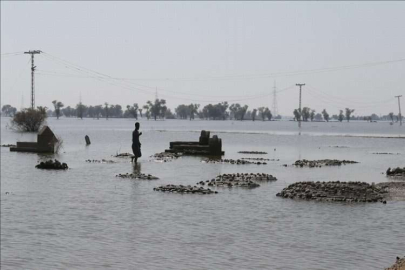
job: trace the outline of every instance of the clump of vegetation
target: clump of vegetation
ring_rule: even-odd
[[[55,113],[58,120],[59,119],[61,111],[60,109],[65,106],[64,105],[62,102],[55,100],[51,102],[53,103],[55,109]]]
[[[2,113],[6,116],[10,117],[14,116],[17,111],[18,110],[14,107],[8,104],[2,107]]]
[[[26,132],[37,132],[41,127],[44,123],[47,117],[46,108],[47,107],[37,107],[37,109],[34,109],[30,108],[24,109],[16,113],[11,121],[12,127],[18,130]]]
[[[55,154],[59,154],[59,152],[63,149],[64,141],[61,136],[55,135],[57,142],[56,140],[54,151]]]

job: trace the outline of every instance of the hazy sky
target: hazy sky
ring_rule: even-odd
[[[272,94],[274,81],[277,85],[277,100],[279,113],[291,116],[293,109],[298,107],[298,83],[306,83],[303,89],[303,106],[308,106],[319,112],[325,107],[331,115],[346,107],[355,108],[355,116],[373,113],[384,114],[398,111],[397,101],[393,96],[403,94],[402,103],[405,111],[405,2],[106,2],[7,2],[1,1],[1,105],[10,104],[19,108],[30,104],[30,55],[8,53],[41,50],[46,53],[35,56],[36,74],[36,104],[52,108],[52,100],[60,100],[66,105],[76,106],[81,96],[84,105],[95,105],[105,103],[126,105],[154,99],[156,86],[159,98],[165,98],[171,109],[182,103],[198,103],[204,105],[225,100],[247,104],[251,108],[265,106],[272,108],[273,98]],[[360,68],[341,69],[339,67],[356,65]],[[385,61],[397,61],[384,64]]]

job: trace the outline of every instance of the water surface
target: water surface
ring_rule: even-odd
[[[61,154],[53,156],[10,152],[8,148],[1,148],[1,269],[8,269],[382,269],[392,264],[396,257],[405,254],[405,202],[390,202],[386,204],[349,204],[299,201],[280,198],[274,195],[288,185],[297,181],[365,181],[370,183],[388,181],[383,173],[388,167],[405,166],[405,140],[373,137],[405,137],[405,128],[386,123],[304,123],[300,136],[295,122],[183,121],[178,120],[152,121],[141,120],[143,157],[136,168],[126,159],[115,159],[112,154],[131,151],[131,132],[135,121],[127,119],[98,120],[48,119],[48,125],[65,140]],[[278,159],[265,166],[252,165],[204,164],[201,157],[184,157],[172,162],[162,163],[150,162],[148,156],[168,148],[170,140],[198,140],[200,129],[208,130],[222,138],[226,158],[259,157],[236,153],[242,150],[267,151],[265,158]],[[256,172],[270,173],[278,178],[278,182],[264,183],[254,190],[217,188],[219,195],[184,195],[155,192],[152,188],[164,184],[191,184],[212,178],[221,173]],[[357,160],[360,164],[328,168],[298,168],[281,166],[302,158],[311,159],[331,158]],[[1,144],[36,140],[36,134],[18,133],[6,128],[7,120],[2,117],[1,130]],[[33,168],[39,161],[48,158],[56,158],[69,164],[69,171],[46,171]],[[136,170],[158,176],[161,180],[147,181],[116,178],[115,174],[131,172]],[[118,160],[117,164],[90,164],[85,159],[104,159]],[[374,155],[373,152],[392,152],[400,155]],[[85,146],[84,135],[89,135],[92,145]]]

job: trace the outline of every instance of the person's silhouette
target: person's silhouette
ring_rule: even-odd
[[[132,148],[134,155],[132,158],[131,162],[135,161],[136,164],[138,158],[142,156],[141,151],[141,144],[139,140],[139,138],[142,134],[142,132],[139,132],[140,125],[139,122],[136,122],[135,125],[135,129],[132,134]]]

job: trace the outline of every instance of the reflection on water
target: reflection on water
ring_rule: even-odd
[[[405,149],[402,139],[365,138],[326,136],[310,136],[337,133],[345,135],[367,135],[404,136],[404,130],[381,123],[355,125],[351,123],[303,123],[303,132],[298,136],[296,123],[289,122],[175,121],[145,121],[141,123],[145,135],[142,144],[143,156],[135,165],[128,159],[118,159],[111,156],[119,152],[131,152],[131,135],[134,121],[128,119],[103,121],[62,119],[49,121],[51,128],[64,139],[64,150],[56,158],[68,164],[70,169],[65,172],[38,170],[33,167],[44,157],[33,154],[9,152],[8,148],[1,148],[1,269],[283,269],[381,269],[392,264],[395,257],[404,253],[405,202],[390,202],[386,204],[354,204],[307,202],[282,199],[274,195],[288,185],[297,181],[327,181],[332,180],[378,182],[387,181],[383,172],[389,167],[404,166]],[[269,162],[266,166],[249,165],[211,164],[202,163],[202,157],[182,157],[171,162],[159,163],[149,161],[147,157],[168,148],[170,141],[181,140],[197,141],[201,129],[227,132],[220,133],[227,158],[256,157],[252,155],[241,155],[238,151],[266,151],[267,155],[261,157],[278,160]],[[220,173],[267,172],[277,177],[278,182],[262,183],[260,187],[253,190],[218,188],[219,194],[199,196],[161,193],[152,191],[154,187],[170,183],[192,185],[202,180],[212,179]],[[311,159],[332,158],[354,160],[361,163],[331,168],[298,168],[281,166],[302,158]],[[6,122],[2,120],[1,143],[36,140],[36,134],[15,133],[4,128]],[[160,180],[147,181],[117,178],[117,173],[141,172],[158,176]],[[115,159],[117,164],[86,163],[86,159]],[[372,152],[395,152],[401,155],[373,155]],[[86,147],[83,137],[87,134],[93,143]]]
[[[139,162],[135,163],[133,163],[133,172],[134,174],[139,173],[139,174],[143,172],[141,170],[142,164]]]

